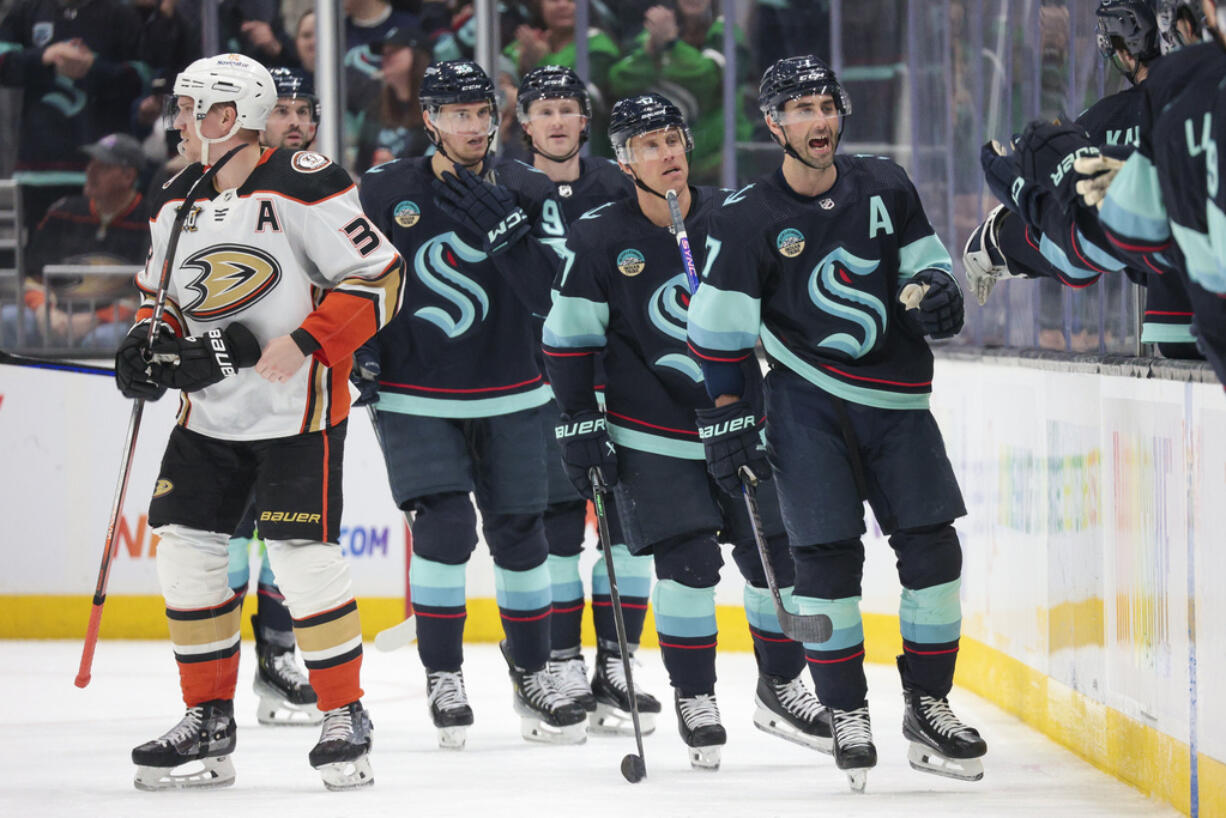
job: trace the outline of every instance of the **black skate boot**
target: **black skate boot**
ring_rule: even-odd
[[[554,676],[554,684],[560,692],[580,705],[589,713],[595,711],[597,703],[588,680],[585,660],[580,653],[569,656],[551,656],[548,666],[549,672]]]
[[[986,743],[977,731],[961,722],[949,707],[948,699],[928,696],[910,686],[907,680],[905,656],[899,656],[897,660],[900,673],[903,677],[903,692],[905,704],[903,723],[903,735],[911,742],[908,753],[909,764],[915,770],[967,781],[977,781],[983,778],[982,756],[987,752]]]
[[[865,789],[868,770],[876,765],[877,761],[876,749],[872,739],[871,724],[867,704],[851,710],[829,709],[832,722],[833,747],[836,766],[847,773],[851,789],[855,792],[862,793]]]
[[[591,687],[594,696],[595,710],[591,731],[610,734],[633,735],[634,731],[629,694],[622,657],[614,650],[598,649],[595,672]],[[636,676],[635,683],[635,695],[642,735],[654,733],[656,716],[662,711],[661,703],[653,696],[641,690]],[[634,657],[631,653],[630,660],[634,663]]]
[[[473,712],[468,702],[463,678],[462,671],[427,671],[428,704],[433,722],[438,731],[438,742],[441,749],[461,750],[466,746],[466,728],[474,723]]]
[[[530,672],[516,666],[509,655],[507,643],[504,639],[499,645],[507,662],[514,689],[513,707],[521,717],[521,734],[526,740],[560,744],[580,744],[587,740],[587,711],[578,703],[559,692],[547,667],[536,671]]]
[[[800,678],[790,680],[766,674],[760,674],[755,695],[756,710],[754,716],[754,723],[759,729],[793,742],[829,754],[833,752],[833,742],[829,711],[823,707],[815,695],[806,688]]]
[[[357,701],[339,708],[324,712],[320,739],[308,754],[311,766],[319,771],[326,787],[330,790],[343,790],[372,785],[374,780],[368,757],[373,744],[373,725],[361,702]]]
[[[134,784],[136,788],[148,791],[176,789],[222,787],[234,784],[235,772],[230,756],[236,747],[236,730],[232,700],[213,700],[187,709],[185,716],[177,725],[157,739],[145,743],[132,750],[132,760],[137,766]],[[176,774],[175,768],[187,763],[201,761],[202,768]]]
[[[316,706],[317,696],[295,658],[293,632],[270,631],[262,627],[257,616],[251,619],[256,641],[257,671],[252,688],[259,698],[257,721],[265,725],[310,725],[322,722],[323,715]]]
[[[688,749],[691,764],[694,768],[714,771],[719,769],[721,758],[721,748],[726,742],[726,732],[720,721],[718,706],[714,694],[701,694],[684,698],[679,691],[675,691],[675,705],[679,732]]]

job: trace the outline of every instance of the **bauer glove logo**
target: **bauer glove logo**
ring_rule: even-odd
[[[753,428],[755,424],[755,416],[751,414],[741,417],[715,424],[699,427],[699,436],[701,440],[705,440]]]
[[[604,418],[586,420],[574,423],[560,425],[555,428],[555,437],[559,440],[582,435],[589,435],[606,429],[606,423]]]

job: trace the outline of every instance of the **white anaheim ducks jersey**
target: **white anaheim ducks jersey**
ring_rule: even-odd
[[[218,193],[211,184],[200,194],[184,224],[170,278],[163,320],[177,335],[190,336],[241,321],[265,347],[274,338],[290,334],[314,353],[292,378],[279,384],[267,381],[250,368],[205,389],[182,394],[178,424],[207,436],[230,440],[257,440],[317,431],[345,420],[349,405],[348,379],[353,351],[387,323],[398,310],[402,294],[403,263],[391,243],[363,215],[355,187],[345,171],[318,153],[268,149],[241,187]],[[189,188],[204,172],[197,162],[168,182],[151,206],[152,250],[137,282],[145,297],[136,321],[150,318],[173,222]]]

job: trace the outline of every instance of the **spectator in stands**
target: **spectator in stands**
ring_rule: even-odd
[[[298,59],[292,41],[285,29],[278,0],[222,0],[219,12],[222,45],[226,50],[243,53],[258,60],[266,66],[298,66]]]
[[[23,216],[27,224],[37,223],[53,201],[81,190],[87,159],[77,148],[108,133],[128,130],[132,103],[141,97],[149,70],[141,58],[141,22],[135,11],[121,0],[62,3],[45,0],[18,0],[0,22],[0,84],[22,89],[21,130],[14,178],[22,183]]]
[[[424,127],[419,92],[425,70],[431,59],[426,35],[415,27],[390,29],[381,45],[381,87],[362,113],[360,119],[355,172],[360,173],[375,165],[395,159],[425,155],[431,144]]]
[[[659,93],[674,102],[692,125],[695,147],[690,161],[691,175],[696,184],[718,184],[720,180],[724,124],[723,120],[724,18],[713,13],[712,0],[677,0],[673,3],[652,6],[644,13],[643,30],[636,39],[635,48],[609,69],[609,87],[616,99],[651,92]],[[742,105],[737,105],[736,138],[744,141],[751,136],[753,126]],[[742,81],[749,74],[750,58],[740,29],[735,32],[738,46],[738,64]]]
[[[43,281],[43,268],[48,265],[141,265],[149,250],[149,212],[136,184],[147,161],[139,143],[129,134],[112,134],[81,149],[90,157],[86,170],[86,181],[81,194],[63,198],[51,206],[32,236],[26,263],[23,308],[7,305],[3,310],[4,343],[15,344],[18,319],[24,323],[24,342],[40,342],[50,347],[76,346],[112,350],[128,329],[137,303],[126,299],[132,293],[130,276],[83,276],[78,280]]]
[[[201,55],[201,33],[180,10],[181,0],[131,0],[131,4],[141,21],[142,52],[150,67],[160,76],[172,79],[184,68]]]
[[[299,20],[296,31],[295,40],[295,47],[303,70],[313,77],[316,69],[316,27],[315,12],[311,10],[304,13]]]
[[[377,83],[382,55],[381,45],[391,29],[418,30],[420,25],[418,16],[408,12],[395,10],[388,0],[344,0],[343,7],[345,15],[345,66],[347,71],[355,69]],[[351,111],[363,110],[368,99],[363,99],[357,108],[353,103],[348,104]]]

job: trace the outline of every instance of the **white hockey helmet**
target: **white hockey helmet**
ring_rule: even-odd
[[[173,89],[174,100],[187,96],[194,101],[195,131],[203,146],[202,160],[207,164],[208,145],[227,141],[241,128],[262,131],[278,97],[276,85],[268,69],[260,63],[244,55],[231,53],[198,59],[177,75]],[[200,124],[214,105],[219,103],[233,103],[237,112],[237,120],[230,132],[221,138],[209,139],[200,132]]]

